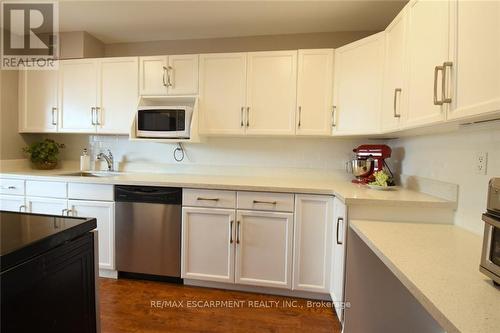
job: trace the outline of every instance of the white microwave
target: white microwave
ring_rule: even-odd
[[[140,106],[136,115],[136,136],[142,138],[190,138],[190,132],[192,113],[192,108],[188,106]]]

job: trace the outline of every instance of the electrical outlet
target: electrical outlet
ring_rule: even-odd
[[[487,173],[487,169],[488,153],[486,152],[478,152],[477,154],[476,152],[475,164],[475,168],[476,174],[481,175],[486,175]]]

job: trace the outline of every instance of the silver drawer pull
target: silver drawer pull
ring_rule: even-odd
[[[217,202],[221,199],[217,198],[208,198],[198,197],[197,200],[200,201],[213,201]]]
[[[12,190],[16,189],[16,187],[14,186],[8,186],[7,189]]]
[[[262,204],[277,205],[277,201],[265,201],[253,200],[253,204]]]

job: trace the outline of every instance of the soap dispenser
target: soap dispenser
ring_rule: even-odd
[[[89,171],[90,169],[90,157],[88,153],[86,148],[84,148],[81,156],[80,157],[80,171]]]

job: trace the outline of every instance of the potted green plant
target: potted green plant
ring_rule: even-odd
[[[57,166],[58,160],[58,155],[61,149],[65,147],[64,144],[57,143],[53,140],[49,139],[45,139],[44,141],[38,142],[33,143],[23,149],[23,151],[29,155],[30,159],[33,164],[37,169],[48,170],[53,169]]]

